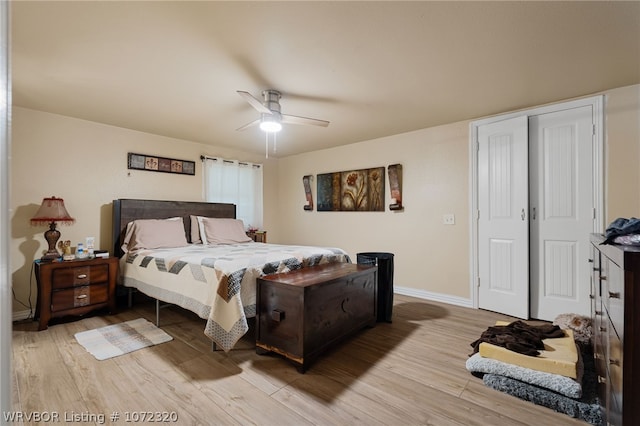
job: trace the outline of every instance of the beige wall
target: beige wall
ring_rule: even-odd
[[[392,252],[395,256],[395,288],[403,293],[470,306],[469,231],[469,122],[461,122],[286,158],[265,160],[263,156],[188,142],[21,108],[14,108],[12,125],[11,268],[14,288],[18,301],[35,304],[35,281],[30,279],[32,262],[47,247],[43,237],[44,228],[29,227],[29,220],[43,197],[53,195],[64,198],[69,211],[78,220],[73,226],[61,227],[62,238],[71,240],[74,245],[88,236],[95,236],[100,247],[111,245],[111,201],[116,198],[201,200],[202,182],[200,155],[213,155],[265,164],[265,228],[270,242],[322,245],[342,247],[355,259],[357,252],[370,251]],[[640,216],[640,85],[605,92],[605,191],[607,224],[616,217]],[[303,175],[391,165],[395,163],[403,164],[403,212],[332,212],[304,211],[305,197],[302,182]],[[127,151],[196,160],[196,177],[127,170]],[[456,225],[444,225],[441,220],[447,212],[455,215]],[[25,312],[25,307],[14,301],[14,312]],[[314,179],[312,186],[316,202],[316,183]],[[391,202],[387,183],[387,205]]]
[[[607,224],[619,217],[640,217],[640,84],[608,91],[605,96],[605,198],[606,208],[605,215]]]
[[[359,251],[382,251],[395,253],[395,287],[399,292],[471,306],[469,248],[469,122],[462,122],[282,159],[279,168],[279,197],[282,207],[279,226],[283,240],[316,244],[331,244],[345,249],[354,257]],[[618,217],[640,216],[640,99],[640,86],[636,85],[605,92],[605,224]],[[389,165],[401,162],[404,174],[403,191],[404,212],[365,213],[343,212],[306,212],[301,209],[305,201],[301,180],[303,175]],[[455,213],[456,224],[452,226],[442,224],[444,213]]]
[[[22,108],[14,106],[12,121],[11,196],[10,224],[12,233],[11,244],[11,266],[13,286],[17,300],[28,306],[30,297],[34,308],[37,294],[35,280],[31,277],[33,260],[39,258],[47,247],[43,234],[47,227],[31,227],[29,221],[45,196],[55,196],[63,198],[68,211],[76,220],[75,225],[58,227],[64,240],[71,240],[73,246],[90,236],[96,237],[96,246],[111,250],[111,201],[116,198],[171,199],[190,201],[202,201],[202,165],[199,159],[200,155],[218,156],[264,164],[264,182],[276,181],[277,160],[265,160],[264,156],[179,140]],[[133,152],[196,161],[196,175],[192,176],[132,170],[127,169],[127,152]],[[265,227],[273,223],[276,194],[274,185],[265,185]],[[14,300],[13,311],[23,312],[29,309]]]
[[[389,252],[394,254],[394,285],[457,297],[469,298],[469,261],[468,257],[469,233],[468,213],[469,205],[468,122],[462,122],[281,159],[279,167],[279,197],[282,205],[279,226],[283,240],[318,245],[335,245],[347,250],[355,262],[357,252]],[[384,166],[399,163],[403,165],[403,211],[389,211],[390,193],[386,183],[386,212],[323,212],[303,210],[305,199],[302,183],[302,175]],[[455,214],[456,223],[452,226],[443,224],[443,214]],[[315,180],[313,185],[314,203],[317,199]]]

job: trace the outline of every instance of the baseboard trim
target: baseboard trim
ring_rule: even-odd
[[[12,321],[14,322],[18,321],[22,321],[30,318],[32,314],[33,313],[29,310],[26,310],[22,311],[17,311],[13,312],[12,317]]]
[[[449,304],[464,307],[473,308],[473,304],[472,300],[448,295],[409,288],[401,287],[394,287],[394,293],[407,296]]]
[[[396,286],[394,289],[394,293],[407,296],[414,297],[421,299],[434,301],[464,307],[473,308],[472,300],[448,295],[444,294],[431,292],[423,290],[418,290],[410,288]],[[13,312],[12,321],[22,321],[30,318],[32,312],[29,310],[25,310],[21,311],[17,311]]]

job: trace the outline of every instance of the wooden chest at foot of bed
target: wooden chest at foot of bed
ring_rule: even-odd
[[[257,292],[256,351],[260,354],[274,352],[284,356],[295,363],[299,372],[304,373],[310,362],[333,345],[365,327],[372,327],[376,325],[377,289],[377,267],[345,263],[331,263],[305,268],[287,273],[268,275],[257,280]]]

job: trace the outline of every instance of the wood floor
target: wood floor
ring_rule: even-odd
[[[365,330],[319,359],[305,374],[299,374],[292,364],[276,355],[257,356],[249,335],[230,353],[212,352],[210,343],[203,333],[204,321],[176,306],[162,310],[161,327],[175,338],[170,342],[104,361],[97,361],[74,340],[77,332],[141,317],[155,321],[154,305],[144,300],[113,315],[96,316],[50,326],[46,331],[38,332],[36,322],[15,323],[13,335],[14,397],[15,410],[24,413],[58,413],[61,424],[68,418],[79,424],[125,424],[126,416],[133,421],[143,418],[141,412],[163,412],[182,425],[501,425],[582,425],[586,423],[486,387],[466,370],[465,362],[471,350],[470,343],[497,320],[510,319],[502,315],[396,295],[392,323],[379,323],[376,327]],[[116,423],[110,418],[115,411],[121,415]]]

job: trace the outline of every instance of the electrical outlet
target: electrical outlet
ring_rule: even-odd
[[[455,218],[454,214],[447,214],[443,215],[443,224],[448,225],[454,225],[455,223]]]

